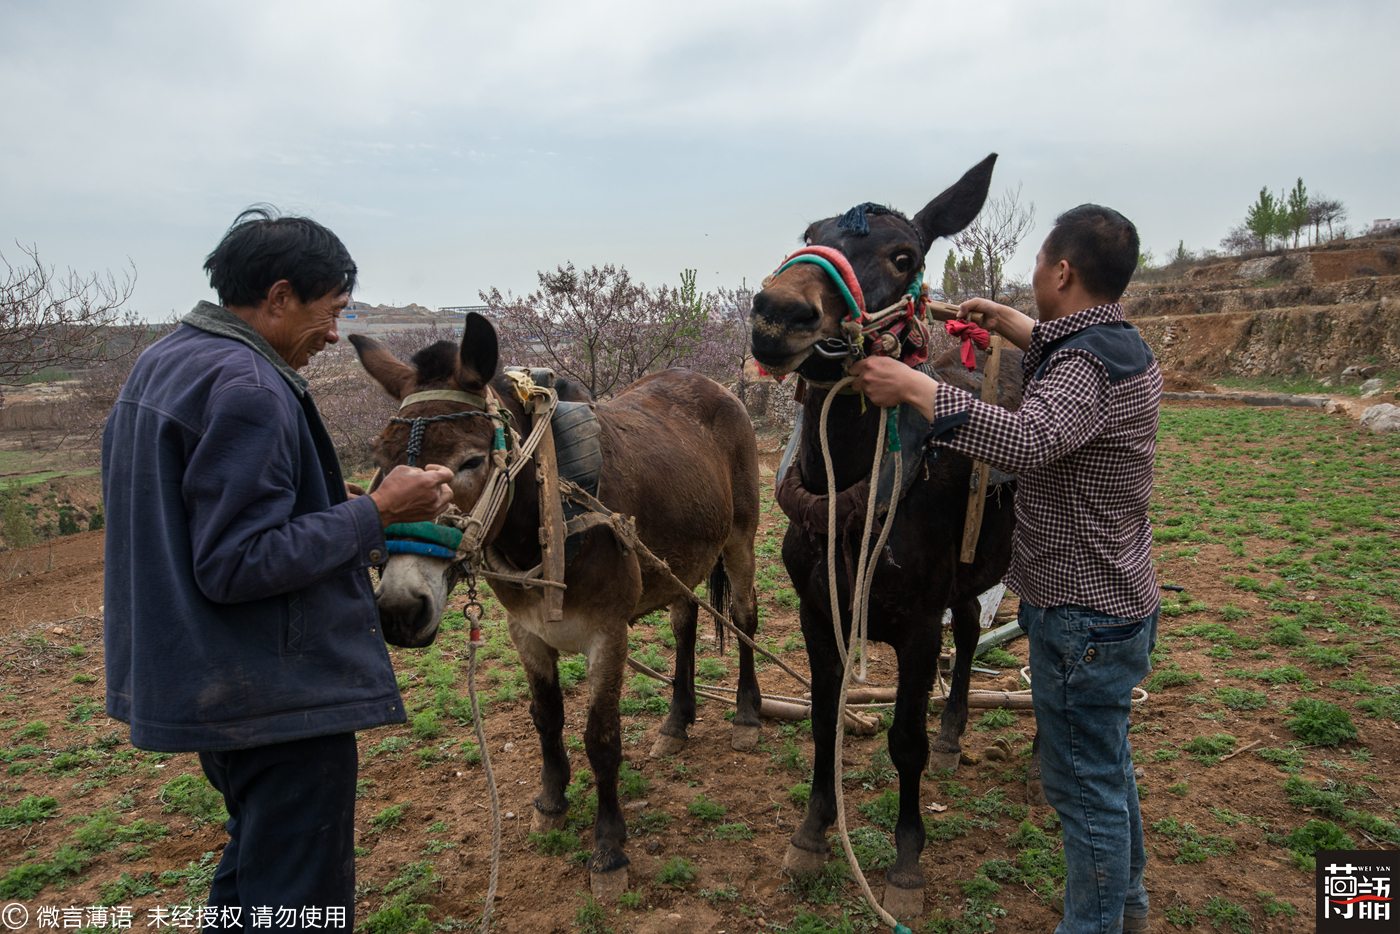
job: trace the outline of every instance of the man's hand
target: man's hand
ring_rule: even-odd
[[[453,498],[449,484],[453,476],[451,470],[439,465],[427,465],[423,470],[400,464],[386,475],[373,493],[368,494],[377,506],[383,527],[396,523],[431,521],[444,511]]]
[[[903,403],[912,403],[931,423],[934,419],[933,410],[938,384],[931,378],[892,358],[875,356],[860,360],[849,369],[850,375],[854,376],[853,389],[864,393],[871,402],[880,407],[890,407]]]
[[[998,334],[1015,346],[1024,351],[1029,349],[1033,328],[1035,321],[1023,313],[1013,308],[993,302],[984,298],[974,298],[960,303],[959,320],[964,320],[974,313],[980,313],[983,317],[982,326],[988,330]]]

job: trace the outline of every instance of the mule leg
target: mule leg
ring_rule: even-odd
[[[695,722],[696,704],[694,688],[695,654],[698,606],[689,600],[679,599],[670,608],[670,621],[676,644],[676,654],[672,697],[669,713],[649,754],[651,758],[658,759],[677,754],[683,749],[688,741],[687,727]]]
[[[809,876],[821,872],[831,849],[825,835],[836,818],[835,797],[836,764],[834,751],[841,673],[840,658],[833,639],[832,624],[802,602],[799,614],[808,653],[812,692],[811,716],[814,744],[813,773],[808,804],[803,822],[791,837],[783,868],[795,877]]]
[[[922,915],[925,880],[919,861],[926,839],[920,807],[920,783],[929,752],[927,729],[927,707],[934,673],[927,660],[937,657],[941,633],[937,627],[928,633],[931,638],[915,639],[898,651],[898,679],[893,723],[888,736],[889,754],[899,776],[899,811],[895,830],[896,862],[887,872],[884,908],[896,917],[905,920]]]
[[[949,684],[949,695],[941,716],[939,733],[932,743],[929,766],[934,772],[941,769],[956,770],[961,758],[961,740],[968,718],[967,695],[970,683],[970,674],[979,632],[978,622],[980,605],[976,597],[952,607],[955,656]]]
[[[730,583],[732,614],[736,626],[752,639],[757,631],[757,599],[754,580],[753,538],[751,534],[738,543],[731,542],[724,554],[725,567]],[[753,650],[741,640],[737,640],[740,668],[737,688],[737,701],[731,736],[731,748],[740,751],[749,751],[757,744],[760,734],[760,716],[761,694],[755,671]]]
[[[589,707],[584,739],[585,750],[594,774],[598,805],[594,829],[594,849],[588,862],[594,898],[601,900],[614,899],[627,889],[629,860],[623,851],[626,835],[626,827],[620,806],[617,786],[621,759],[621,734],[619,704],[627,658],[627,626],[625,620],[617,620],[607,633],[601,634],[589,651]]]
[[[527,675],[531,694],[530,713],[540,741],[542,757],[541,794],[535,798],[535,809],[531,824],[531,833],[543,833],[564,827],[567,809],[566,789],[572,776],[563,739],[564,707],[557,672],[558,652],[531,633],[512,621],[509,625],[509,631]]]

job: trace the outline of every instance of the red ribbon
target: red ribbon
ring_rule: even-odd
[[[961,350],[961,360],[969,370],[976,370],[975,354],[973,344],[979,348],[985,350],[989,347],[990,339],[990,332],[968,320],[954,319],[945,322],[945,328],[948,334],[962,341]]]

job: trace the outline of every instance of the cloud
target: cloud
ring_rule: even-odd
[[[1112,203],[1136,219],[1149,246],[1209,246],[1239,217],[1261,183],[1280,188],[1299,175],[1368,216],[1400,212],[1400,185],[1390,167],[1399,132],[1389,116],[1400,67],[1390,48],[1400,13],[1389,3],[1071,4],[908,2],[720,2],[284,3],[257,0],[226,6],[160,2],[81,6],[8,4],[0,14],[0,83],[8,116],[0,143],[0,237],[41,242],[48,255],[84,268],[118,267],[129,254],[142,273],[137,295],[142,307],[182,307],[206,292],[198,262],[241,207],[263,200],[316,216],[343,235],[365,271],[365,287],[430,304],[470,303],[479,287],[531,288],[535,271],[563,262],[622,262],[646,281],[674,280],[680,268],[700,266],[710,286],[760,278],[809,221],[870,199],[914,210],[990,150],[1002,153],[995,188],[1022,181],[1044,220],[1083,199]]]

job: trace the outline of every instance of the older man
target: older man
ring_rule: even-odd
[[[1024,402],[1015,414],[984,403],[887,358],[871,358],[852,367],[856,387],[878,405],[912,402],[933,424],[929,440],[1018,474],[1014,553],[1006,581],[1021,598],[1020,622],[1027,635],[1045,795],[1062,820],[1068,874],[1060,934],[1147,932],[1148,899],[1142,880],[1145,859],[1137,792],[1127,735],[1132,688],[1150,671],[1149,655],[1155,643],[1160,598],[1152,563],[1148,514],[1162,378],[1149,348],[1125,318],[1119,301],[1136,267],[1140,243],[1135,227],[1117,211],[1088,203],[1061,214],[1037,256],[1032,283],[1040,321],[982,298],[963,303],[961,314],[982,313],[986,325],[1023,350]]]
[[[358,759],[354,732],[406,718],[378,621],[368,568],[384,560],[383,525],[434,518],[449,502],[449,470],[396,468],[373,493],[349,500],[332,444],[298,370],[337,336],[337,320],[355,285],[356,267],[339,238],[315,221],[251,210],[240,216],[204,264],[222,305],[200,302],[171,334],[141,354],[110,416],[103,438],[103,493],[106,518],[105,629],[108,715],[131,724],[132,745],[156,751],[197,751],[205,773],[227,802],[229,835],[205,909],[204,929],[252,927],[254,908],[269,908],[296,929],[349,929],[353,923],[353,818]]]

